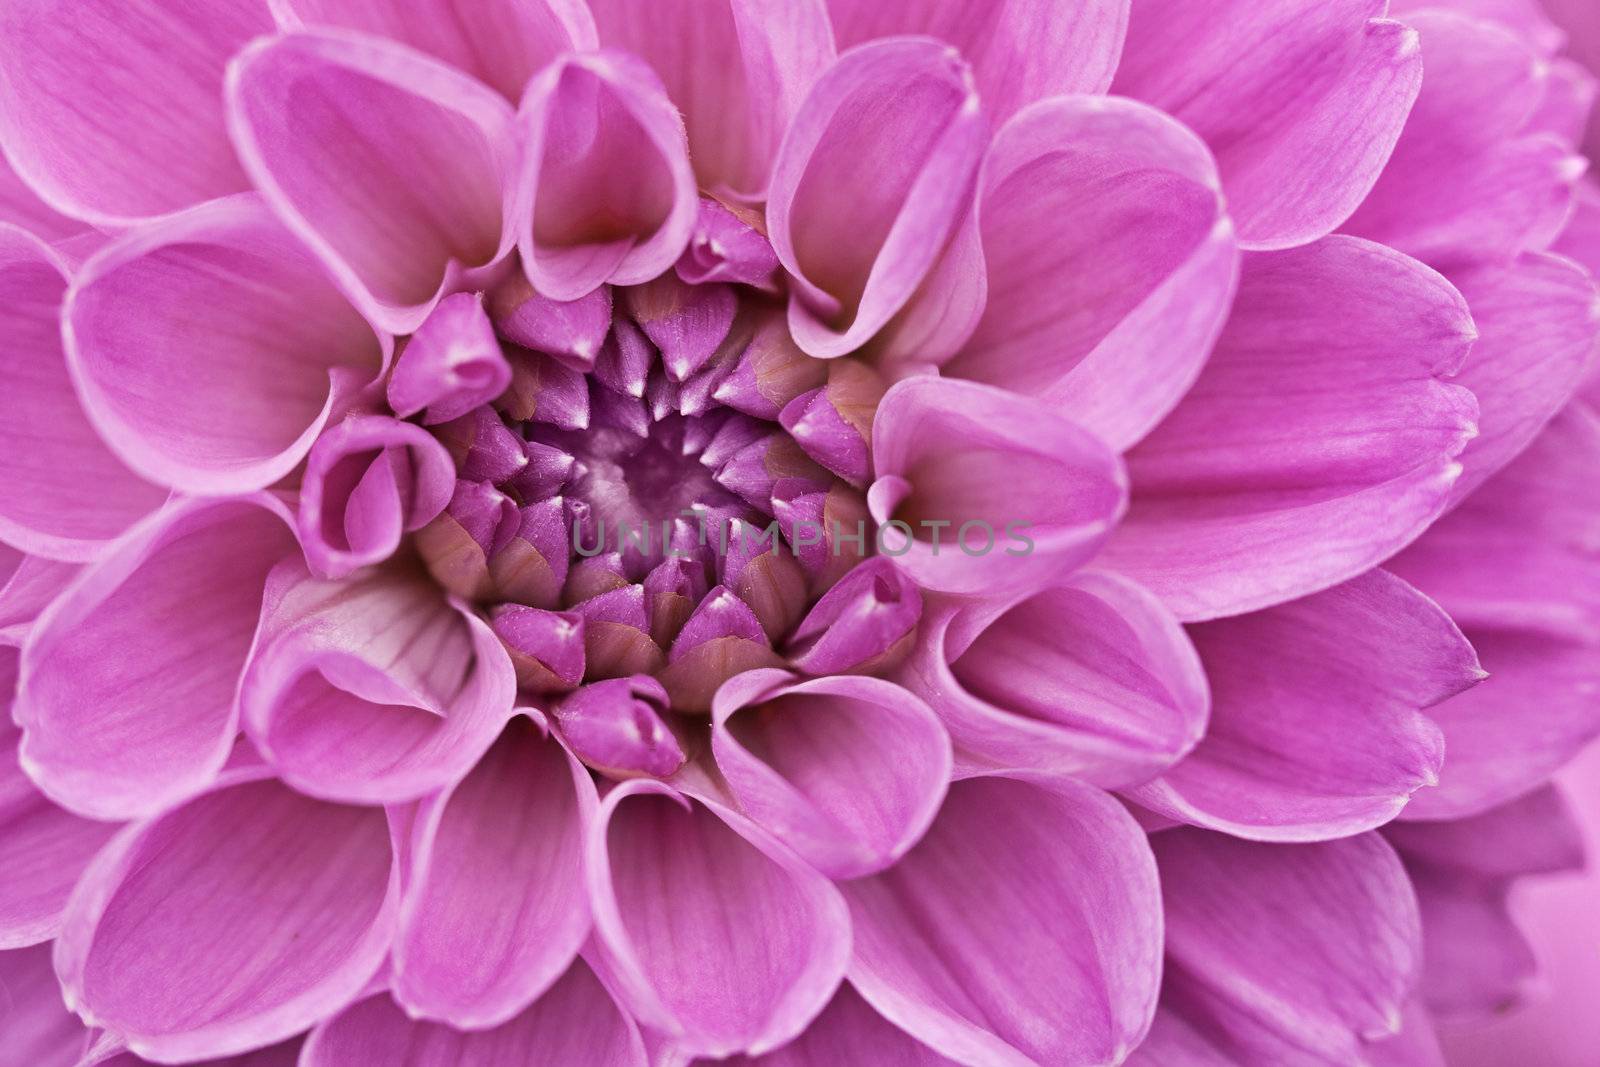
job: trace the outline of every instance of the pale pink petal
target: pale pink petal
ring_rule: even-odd
[[[7,1067],[75,1067],[89,1044],[90,1036],[82,1023],[64,1004],[52,965],[50,945],[41,944],[11,951],[0,951],[0,1030],[5,1036],[0,1045],[0,1063]]]
[[[1167,111],[1205,138],[1216,153],[1243,247],[1259,249],[1287,248],[1316,240],[1341,225],[1374,185],[1400,135],[1424,77],[1415,31],[1385,18],[1386,0],[1222,0],[1205,4],[1179,0],[1134,0],[1126,47],[1114,88]]]
[[[91,864],[72,896],[54,957],[64,990],[86,1022],[118,1032],[141,1057],[170,1061],[228,1055],[283,1040],[354,999],[379,968],[393,932],[400,882],[382,809],[347,807],[309,799],[273,780],[259,767],[227,772],[213,787],[160,816],[126,827]]]
[[[61,346],[60,305],[69,283],[65,264],[39,240],[25,231],[0,223],[0,405],[0,537],[31,553],[71,560],[88,559],[125,528],[163,503],[168,493],[134,475],[107,448],[85,416],[71,380]]]
[[[792,847],[823,874],[840,880],[871,874],[891,865],[915,843],[932,820],[944,795],[951,771],[950,741],[938,720],[922,701],[895,685],[875,678],[843,677],[796,682],[792,675],[771,670],[748,672],[724,685],[713,702],[712,748],[717,765],[744,813]]]
[[[824,74],[802,104],[777,156],[767,206],[767,219],[772,245],[794,282],[789,305],[790,327],[800,347],[815,357],[837,357],[860,347],[906,306],[969,211],[977,168],[989,134],[968,69],[955,50],[924,38],[896,38],[866,44],[843,57]]]
[[[1496,23],[1522,37],[1540,53],[1553,54],[1561,49],[1567,36],[1544,9],[1559,6],[1562,0],[1391,0],[1390,15],[1397,18],[1406,18],[1418,11],[1446,9],[1479,20]]]
[[[667,1033],[685,1052],[716,1056],[744,1049],[757,1055],[791,1040],[823,1009],[843,974],[849,955],[850,925],[844,904],[831,884],[770,835],[741,816],[709,800],[691,800],[657,780],[637,779],[620,784],[605,798],[589,841],[586,870],[598,941],[620,1001],[642,1022]]]
[[[1071,96],[1028,108],[1000,130],[985,162],[979,217],[988,277],[987,305],[974,335],[942,371],[1039,397],[1118,447],[1130,446],[1164,416],[1192,384],[1225,320],[1237,280],[1238,255],[1231,223],[1227,221],[1215,163],[1204,143],[1168,116],[1131,100]]]
[[[4,153],[0,150],[0,221],[20,227],[48,242],[62,241],[90,232],[86,224],[63,215],[42,201],[39,197],[17,173]]]
[[[58,802],[93,818],[123,818],[148,814],[210,782],[226,760],[236,734],[235,689],[258,622],[266,576],[273,566],[296,550],[288,511],[272,497],[182,501],[138,524],[77,578],[35,623],[24,650],[15,719],[25,730],[20,759],[31,777]]]
[[[850,980],[880,1014],[928,1045],[965,1062],[1021,1067],[1033,1063],[1119,1063],[1144,1035],[1156,1006],[1162,923],[1155,868],[1143,833],[1120,805],[1098,789],[1066,780],[1024,781],[985,777],[955,782],[930,831],[900,863],[877,876],[843,884],[856,932]]]
[[[509,223],[515,188],[515,136],[512,108],[489,88],[439,61],[374,37],[337,30],[307,30],[258,41],[232,61],[228,79],[229,126],[244,167],[286,224],[316,252],[351,298],[377,325],[396,333],[412,333],[445,291],[508,255],[515,238]]]
[[[514,228],[524,272],[538,293],[555,301],[573,301],[588,295],[602,284],[634,285],[650,280],[668,270],[686,248],[698,214],[699,199],[687,152],[683,122],[654,72],[640,60],[626,53],[606,51],[564,57],[543,70],[527,88],[518,116],[525,144],[520,177],[522,197]]]
[[[588,772],[532,719],[517,718],[465,779],[422,802],[414,834],[413,867],[402,898],[399,933],[394,952],[394,996],[415,1017],[443,1020],[459,1028],[480,1029],[509,1021],[538,997],[569,968],[590,927],[582,870],[583,834],[598,801]]]
[[[885,1020],[847,983],[842,984],[827,1008],[811,1023],[800,1037],[772,1052],[756,1057],[738,1056],[714,1062],[730,1067],[954,1067],[956,1061],[947,1059]],[[696,1061],[697,1067],[710,1067],[712,1061]]]
[[[75,278],[64,309],[67,360],[90,418],[114,451],[135,470],[162,484],[197,493],[239,492],[270,485],[292,470],[304,457],[338,401],[376,376],[389,349],[328,280],[310,255],[273,217],[259,198],[249,195],[216,201],[128,233],[93,256]]]
[[[992,764],[1065,774],[1109,788],[1146,780],[1184,756],[1205,731],[1210,699],[1201,663],[1181,626],[1153,595],[1127,580],[1111,574],[1083,572],[1049,586],[937,614],[924,623],[921,639],[899,680],[927,700],[944,721],[963,754]]]
[[[532,75],[562,52],[595,47],[595,24],[583,0],[476,0],[465,10],[454,0],[268,0],[286,27],[299,23],[343,27],[383,36],[416,48],[476,77],[515,103]]]
[[[1471,647],[1439,608],[1400,579],[1376,570],[1332,589],[1261,612],[1191,627],[1215,699],[1210,724],[1195,751],[1158,781],[1129,791],[1129,797],[1157,812],[1185,822],[1257,840],[1317,840],[1361,832],[1390,821],[1416,790],[1436,781],[1445,748],[1439,729],[1422,711],[1478,682],[1483,677]]]
[[[904,34],[925,34],[952,43],[973,67],[974,79],[986,110],[999,122],[1037,99],[1073,93],[1103,93],[1110,85],[1120,58],[1129,17],[1129,0],[1093,0],[1069,4],[1014,0],[973,3],[962,0],[920,0],[910,3],[882,3],[875,0],[827,0],[841,50],[875,38]]]
[[[1228,326],[1195,386],[1167,419],[1126,457],[1134,489],[1130,513],[1104,550],[1104,562],[1147,585],[1184,619],[1204,619],[1253,610],[1315,592],[1364,571],[1415,538],[1441,510],[1461,469],[1455,459],[1475,430],[1476,402],[1467,390],[1440,380],[1458,369],[1475,336],[1464,299],[1445,279],[1401,254],[1354,238],[1335,236],[1301,249],[1250,256]]]
[[[603,45],[627,50],[645,59],[661,77],[668,95],[684,116],[691,162],[702,187],[758,203],[763,198],[778,145],[807,90],[834,57],[833,37],[824,0],[589,0]]]
[[[217,0],[198,6],[179,0],[39,0],[8,4],[0,15],[0,141],[17,172],[57,211],[98,224],[125,225],[249,187],[225,133],[221,95],[224,68],[230,56],[252,38],[274,28],[265,0]]]

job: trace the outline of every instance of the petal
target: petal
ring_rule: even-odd
[[[882,398],[873,423],[873,457],[878,479],[868,496],[873,518],[880,524],[879,547],[922,587],[952,593],[1000,595],[1032,587],[1077,567],[1099,548],[1125,507],[1126,478],[1118,458],[1097,438],[1033,400],[979,384],[920,376],[900,381]]]
[[[875,38],[904,34],[925,34],[951,43],[973,67],[973,78],[986,109],[998,122],[1037,99],[1073,93],[1105,93],[1120,60],[1129,15],[1129,0],[1097,0],[1067,5],[1016,0],[974,4],[951,0],[931,0],[908,4],[887,4],[866,0],[827,0],[841,50]]]
[[[1538,969],[1533,951],[1514,920],[1510,907],[1511,884],[1507,881],[1480,879],[1426,867],[1409,867],[1410,879],[1418,897],[1427,949],[1419,992],[1429,1009],[1443,1017],[1480,1017],[1509,1010],[1524,998]]]
[[[1205,731],[1210,699],[1201,663],[1179,624],[1154,596],[1128,580],[1109,574],[1085,572],[1051,585],[938,616],[928,623],[900,681],[928,701],[944,721],[964,756],[991,764],[1065,774],[1108,788],[1146,780],[1183,756]]]
[[[91,1038],[82,1022],[64,1005],[52,966],[50,945],[40,944],[26,948],[0,952],[0,1025],[5,1033],[4,1061],[11,1067],[75,1067]]]
[[[345,1067],[352,1064],[404,1064],[408,1067],[478,1067],[501,1064],[522,1067],[565,1067],[580,1063],[604,1067],[645,1067],[647,1059],[637,1026],[616,1004],[586,963],[579,958],[534,1005],[510,1021],[494,1029],[464,1032],[439,1024],[410,1019],[385,995],[362,1000],[313,1030],[300,1062],[301,1067]]]
[[[0,138],[17,172],[56,210],[98,225],[123,226],[249,187],[225,134],[220,92],[227,58],[252,38],[274,28],[265,0],[222,0],[199,7],[176,0],[45,0],[8,6],[0,26]]]
[[[1410,867],[1424,866],[1489,879],[1581,871],[1586,864],[1583,829],[1562,790],[1550,783],[1525,795],[1471,817],[1435,822],[1396,822],[1384,828],[1384,834]]]
[[[0,358],[0,536],[31,553],[74,560],[89,559],[128,525],[161,505],[168,494],[130,472],[107,448],[86,418],[69,376],[61,345],[60,305],[67,288],[67,275],[61,260],[36,238],[23,231],[0,223]]]
[[[683,114],[690,154],[701,187],[757,202],[763,198],[780,141],[807,90],[834,57],[833,39],[824,0],[589,0],[603,44],[640,55],[660,75],[669,97]]]
[[[530,720],[513,721],[468,777],[422,802],[415,830],[412,872],[402,898],[399,934],[394,952],[394,995],[414,1017],[444,1020],[460,1028],[480,1029],[510,1020],[538,997],[569,968],[591,926],[582,877],[582,833],[598,802],[588,772]]]
[[[850,925],[843,903],[833,886],[777,841],[744,818],[710,801],[690,800],[663,783],[640,778],[621,784],[606,797],[589,840],[586,871],[599,944],[619,999],[637,1019],[671,1034],[684,1051],[718,1057],[737,1050],[762,1053],[795,1037],[825,1005],[843,973],[849,955]]]
[[[1421,711],[1467,688],[1483,678],[1471,647],[1439,607],[1401,580],[1378,569],[1324,592],[1256,613],[1191,627],[1215,698],[1210,724],[1195,751],[1159,780],[1128,792],[1141,805],[1180,821],[1258,840],[1316,840],[1359,833],[1390,821],[1417,789],[1436,781],[1445,748],[1438,727]]]
[[[926,38],[897,38],[867,44],[840,59],[820,79],[800,107],[776,159],[766,212],[771,243],[795,283],[789,305],[789,324],[799,346],[813,356],[836,357],[860,347],[891,320],[912,297],[970,207],[975,174],[989,133],[966,66],[952,49]]]
[[[297,561],[287,561],[269,580],[260,636],[239,687],[243,728],[264,757],[297,789],[310,795],[358,803],[394,803],[415,799],[461,778],[491,744],[512,712],[516,680],[508,656],[486,623],[423,577],[402,568],[376,569],[342,582],[319,582]]]
[[[333,287],[306,252],[254,195],[216,201],[128,233],[93,256],[76,277],[63,310],[67,361],[90,418],[112,449],[136,471],[162,484],[197,493],[234,493],[271,485],[300,463],[339,398],[377,375],[388,347]]]
[[[468,15],[451,0],[270,0],[286,27],[300,21],[312,25],[337,26],[386,37],[428,53],[496,89],[515,103],[532,75],[562,52],[595,47],[594,21],[582,0],[476,0]]]
[[[305,31],[257,41],[231,62],[227,87],[230,129],[244,167],[281,218],[314,251],[353,300],[377,325],[394,333],[412,333],[446,290],[508,255],[514,238],[508,225],[514,188],[513,114],[505,101],[479,82],[434,59],[380,39],[338,30]]]
[[[16,553],[15,568],[7,574],[5,565],[0,562],[0,574],[6,575],[0,583],[0,640],[20,643],[37,617],[66,587],[81,569],[77,565]],[[0,544],[0,557],[14,551]]]
[[[462,291],[443,299],[401,351],[389,379],[386,392],[392,411],[403,419],[427,410],[422,422],[431,425],[448,422],[498,398],[509,387],[513,372],[502,351],[481,294]]]
[[[855,929],[855,954],[849,978],[866,1000],[890,1021],[939,1051],[967,1062],[1000,1065],[1120,1062],[1143,1036],[1155,1008],[1162,934],[1155,869],[1143,834],[1119,804],[1092,787],[1063,780],[1041,785],[1000,777],[957,781],[928,834],[900,863],[877,876],[844,884]]]
[[[1185,620],[1204,619],[1253,610],[1315,592],[1368,569],[1417,536],[1439,512],[1461,467],[1454,460],[1473,433],[1476,407],[1470,392],[1439,380],[1456,369],[1475,336],[1464,300],[1442,277],[1389,249],[1338,235],[1305,248],[1248,257],[1231,319],[1197,383],[1170,416],[1127,457],[1134,488],[1132,508],[1101,557],[1109,565],[1148,586]]]
[[[1041,398],[1119,447],[1130,445],[1166,414],[1192,383],[1225,320],[1238,275],[1238,255],[1211,153],[1198,138],[1167,116],[1131,100],[1068,96],[1030,107],[1000,130],[985,162],[980,217],[989,296],[975,333],[943,371]]]
[[[955,1061],[947,1059],[885,1020],[847,983],[843,983],[823,1013],[795,1040],[774,1051],[758,1057],[734,1057],[721,1062],[730,1067],[954,1067]]]
[[[145,815],[210,782],[226,760],[236,733],[235,690],[260,614],[264,582],[271,567],[296,550],[286,509],[271,497],[241,499],[180,501],[139,524],[78,576],[35,624],[24,650],[15,718],[25,731],[20,758],[31,778],[57,802],[90,817],[113,819]]]
[[[625,53],[607,51],[567,56],[547,67],[529,86],[517,118],[526,142],[520,176],[522,200],[514,225],[523,270],[537,292],[555,301],[573,301],[588,295],[605,282],[634,286],[667,271],[686,248],[697,218],[699,200],[687,153],[683,123],[654,73],[639,60]]]
[[[340,806],[303,797],[252,768],[227,772],[214,787],[160,816],[128,827],[96,858],[73,894],[54,958],[66,995],[88,1021],[121,1034],[133,1051],[147,1058],[170,1061],[222,1056],[273,1043],[297,1032],[354,998],[377,971],[392,935],[399,879],[382,810]]]
[[[1166,1002],[1230,1056],[1229,1063],[1360,1063],[1360,1042],[1394,1034],[1421,960],[1418,908],[1399,859],[1376,833],[1313,845],[1261,845],[1193,829],[1160,832],[1150,839],[1160,870],[1167,922]]]
[[[1414,30],[1380,17],[1388,5],[1382,0],[1223,0],[1202,5],[1176,0],[1134,0],[1126,47],[1114,88],[1165,110],[1200,134],[1215,149],[1242,246],[1257,249],[1287,248],[1313,241],[1339,227],[1372,188],[1395,146],[1422,83],[1422,60]]]
[[[4,153],[0,151],[0,221],[19,227],[48,242],[61,241],[91,232],[86,224],[63,215],[45,203],[16,171]]]
[[[936,814],[951,773],[949,737],[925,703],[894,684],[871,678],[830,678],[794,683],[791,676],[774,670],[746,673],[720,690],[713,704],[712,750],[718,767],[744,813],[800,853],[815,869],[836,880],[859,877],[887,868],[915,844]]]

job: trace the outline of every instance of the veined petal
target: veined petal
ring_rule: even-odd
[[[481,83],[432,58],[384,40],[347,30],[303,30],[255,42],[232,61],[227,86],[230,129],[243,164],[277,214],[318,256],[360,309],[376,324],[394,333],[412,333],[444,293],[478,269],[488,268],[510,252],[516,237],[510,224],[515,190],[515,138],[513,113],[506,101]]]
[[[0,1007],[0,1025],[4,1026],[6,1037],[5,1053],[14,1067],[77,1067],[90,1037],[82,1022],[63,1004],[51,959],[51,945],[42,943],[30,947],[0,952],[0,988],[5,991],[4,1003]]]
[[[287,510],[272,497],[180,501],[137,525],[77,577],[36,622],[24,646],[21,681],[14,716],[24,730],[20,759],[30,776],[57,802],[91,817],[112,819],[145,815],[205,786],[223,766],[238,730],[234,694],[260,614],[265,579],[275,564],[297,551]]]
[[[3,150],[3,141],[0,141],[0,221],[25,229],[40,239],[50,242],[62,241],[91,232],[87,224],[63,215],[40,199],[38,195],[15,170]]]
[[[818,81],[796,115],[776,159],[767,205],[767,222],[773,247],[794,281],[789,306],[790,327],[799,346],[814,357],[838,357],[858,348],[892,320],[913,296],[970,209],[976,172],[989,134],[968,69],[954,50],[928,38],[895,38],[867,44],[842,57]]]
[[[1458,369],[1475,335],[1464,299],[1445,279],[1396,251],[1336,235],[1304,248],[1248,256],[1233,313],[1199,379],[1170,416],[1126,457],[1134,489],[1130,512],[1103,552],[1103,562],[1151,588],[1186,621],[1237,614],[1313,593],[1366,570],[1415,538],[1439,514],[1461,469],[1455,458],[1475,431],[1476,403],[1469,391],[1441,380]]]
[[[72,560],[89,559],[127,527],[162,504],[168,494],[131,472],[103,443],[81,408],[61,347],[60,308],[69,281],[65,264],[46,245],[25,231],[0,223],[0,406],[0,537],[29,553]]]
[[[20,643],[38,616],[61,592],[82,568],[78,565],[23,554],[0,543],[0,598],[0,640]]]
[[[841,984],[829,1006],[795,1040],[772,1052],[756,1057],[738,1056],[716,1062],[729,1067],[955,1067],[956,1062],[941,1055],[884,1019],[847,982]],[[710,1067],[710,1061],[696,1061],[698,1067]]]
[[[268,486],[301,462],[338,402],[376,376],[387,358],[389,339],[379,337],[330,282],[309,254],[253,194],[215,201],[127,233],[91,257],[74,279],[63,309],[66,358],[90,419],[119,457],[153,481],[193,493],[234,493]]]
[[[250,187],[225,133],[220,91],[227,59],[253,37],[274,29],[266,0],[218,0],[198,6],[179,0],[37,0],[7,5],[0,19],[0,141],[17,172],[56,210],[97,225],[124,226]]]

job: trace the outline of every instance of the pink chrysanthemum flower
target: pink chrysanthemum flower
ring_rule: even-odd
[[[686,1064],[1253,1065],[1440,1064],[1434,1020],[1503,1006],[1527,971],[1504,901],[1515,879],[1580,863],[1577,838],[1547,778],[1600,729],[1600,417],[1594,412],[1600,203],[1579,145],[1596,83],[1530,0],[786,0],[4,0],[0,8],[0,684],[12,704],[0,767],[0,1064]]]

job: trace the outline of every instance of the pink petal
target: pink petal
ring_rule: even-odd
[[[415,799],[461,778],[492,743],[511,714],[516,682],[509,658],[488,625],[458,601],[446,598],[427,578],[402,569],[376,569],[341,582],[317,581],[295,560],[277,569],[269,582],[259,639],[239,688],[243,727],[260,752],[293,787],[310,795],[357,803],[394,803]]]
[[[943,798],[951,769],[950,743],[941,724],[924,703],[896,685],[873,678],[831,678],[797,682],[782,671],[755,671],[739,676],[720,690],[713,704],[712,750],[718,767],[744,813],[800,853],[814,868],[834,879],[857,878],[887,868],[912,847],[931,822]]]
[[[740,1050],[759,1055],[793,1038],[823,1009],[844,971],[849,952],[849,920],[842,900],[830,883],[758,826],[709,800],[691,800],[655,780],[637,779],[620,784],[605,799],[589,839],[586,870],[599,945],[620,1000],[638,1020],[670,1034],[685,1052],[717,1056]]]
[[[515,103],[532,75],[563,52],[595,47],[594,21],[582,0],[475,0],[468,13],[451,0],[269,0],[285,26],[305,24],[343,27],[389,38],[427,53],[476,77]]]
[[[0,1053],[8,1067],[76,1067],[89,1042],[89,1034],[82,1023],[62,1002],[61,992],[52,967],[50,945],[40,944],[26,948],[0,952],[0,1029],[5,1033],[5,1044]]]
[[[1198,132],[1215,149],[1242,246],[1255,249],[1287,248],[1324,237],[1346,219],[1373,186],[1396,144],[1423,79],[1416,32],[1384,18],[1385,0],[1232,0],[1202,5],[1176,0],[1134,0],[1124,59],[1114,89],[1158,106]]]
[[[94,255],[75,278],[64,309],[67,360],[91,420],[121,459],[154,481],[196,493],[240,492],[271,485],[300,463],[338,401],[377,374],[388,348],[337,291],[298,242],[275,221],[261,200],[252,195],[216,201],[128,233]]]
[[[515,188],[513,115],[505,101],[481,83],[438,61],[380,39],[338,30],[308,30],[257,41],[232,61],[228,79],[229,124],[245,169],[284,221],[321,259],[358,307],[382,328],[398,334],[413,332],[443,293],[509,254],[514,238],[509,220]]]
[[[127,526],[161,505],[168,494],[130,472],[107,448],[88,421],[73,388],[61,347],[60,307],[69,279],[62,260],[28,232],[0,223],[0,353],[0,536],[31,553],[74,560],[89,559]]]
[[[683,124],[655,74],[639,60],[625,53],[607,51],[568,56],[547,67],[529,86],[517,116],[526,142],[520,176],[522,198],[514,230],[524,272],[539,294],[557,301],[578,300],[605,283],[636,285],[666,272],[684,251],[696,222],[699,201],[687,154]]]
[[[265,0],[221,0],[199,7],[176,0],[45,0],[6,8],[0,28],[0,138],[18,174],[56,210],[98,225],[123,226],[249,187],[226,138],[220,96],[227,58],[252,38],[274,28]]]
[[[928,39],[898,38],[867,44],[842,58],[819,80],[799,110],[775,162],[766,216],[773,247],[795,282],[788,309],[791,329],[799,346],[814,357],[837,357],[858,348],[888,323],[911,299],[971,206],[974,177],[989,133],[967,67],[953,50]]]
[[[14,568],[7,573],[6,564],[0,563],[0,610],[0,640],[21,643],[31,625],[47,605],[57,597],[82,568],[77,565],[21,554],[0,543],[0,557],[14,554]]]
[[[1366,570],[1416,537],[1441,509],[1461,468],[1455,459],[1473,433],[1477,407],[1470,392],[1439,380],[1457,370],[1475,336],[1464,300],[1443,278],[1398,252],[1339,235],[1304,248],[1249,257],[1229,324],[1194,388],[1165,421],[1127,456],[1134,489],[1131,511],[1105,550],[1104,562],[1151,588],[1185,620],[1246,612],[1315,592]]]
[[[408,1067],[482,1067],[496,1065],[523,1067],[570,1067],[579,1063],[617,1067],[645,1067],[647,1059],[637,1026],[615,1003],[584,960],[576,959],[557,983],[521,1014],[497,1028],[465,1032],[446,1026],[408,1018],[386,995],[359,1001],[313,1031],[300,1062],[301,1067],[347,1067],[354,1064],[404,1064]]]
[[[978,5],[957,0],[927,0],[906,4],[887,4],[866,0],[827,0],[840,48],[847,48],[872,39],[899,34],[926,34],[951,43],[972,66],[974,79],[986,110],[999,122],[1037,99],[1075,93],[1104,94],[1119,63],[1128,23],[1129,0],[1097,0],[1067,5],[1023,0],[996,0]]]
[[[505,1022],[522,1011],[568,970],[590,927],[582,873],[583,828],[592,818],[597,800],[589,774],[532,720],[514,720],[472,772],[460,782],[423,801],[416,824],[412,871],[402,898],[395,962],[394,995],[414,1017],[444,1020],[459,1028],[480,1029]]]
[[[1144,780],[1170,766],[1192,748],[1206,728],[1210,699],[1201,663],[1180,625],[1153,595],[1125,579],[1104,573],[1081,573],[1052,585],[934,616],[926,625],[900,681],[931,704],[964,754],[990,764],[1066,774],[1107,788]]]
[[[393,931],[399,882],[384,813],[377,809],[340,806],[302,797],[255,768],[230,771],[208,790],[150,821],[130,825],[96,858],[74,892],[54,957],[66,995],[88,1022],[120,1033],[134,1052],[156,1060],[192,1060],[244,1051],[287,1038],[353,999],[379,968]]]
[[[911,853],[886,872],[842,886],[850,903],[856,944],[849,979],[873,1007],[912,1036],[963,1062],[1012,1065],[1039,1063],[1118,1063],[1142,1038],[1155,1008],[1162,944],[1156,873],[1143,833],[1116,802],[1092,787],[1062,780],[1036,784],[1005,778],[976,778],[955,783],[932,828]]]
[[[1584,829],[1561,787],[1548,783],[1516,799],[1466,818],[1432,822],[1396,822],[1384,827],[1384,834],[1410,867],[1426,866],[1487,879],[1508,879],[1528,875],[1574,872],[1586,868]]]
[[[1390,14],[1396,17],[1408,16],[1417,11],[1445,9],[1454,11],[1478,20],[1495,23],[1521,37],[1541,54],[1553,54],[1561,50],[1566,41],[1566,34],[1551,18],[1544,8],[1558,8],[1563,0],[1450,0],[1442,4],[1437,0],[1391,0]]]
[[[1000,130],[985,162],[980,218],[990,295],[977,331],[943,371],[1041,398],[1120,448],[1132,444],[1166,414],[1192,383],[1222,327],[1237,279],[1238,257],[1231,225],[1226,219],[1216,165],[1204,143],[1166,115],[1130,100],[1072,96],[1030,107]]]
[[[77,578],[37,621],[25,645],[15,719],[25,730],[20,759],[30,775],[53,799],[84,815],[109,819],[141,816],[189,794],[212,780],[227,758],[237,731],[234,692],[258,621],[266,575],[295,548],[288,511],[272,497],[180,501],[137,525]]]
[[[496,399],[510,386],[512,374],[479,293],[462,292],[444,298],[403,348],[391,373],[386,392],[391,409],[402,419],[427,410],[422,422],[431,425],[448,422]]]
[[[0,150],[0,221],[19,227],[48,242],[62,241],[92,232],[85,224],[61,214],[41,200],[38,195],[15,170],[4,152]]]
[[[1215,697],[1210,725],[1195,751],[1155,782],[1129,791],[1129,796],[1154,811],[1182,821],[1252,839],[1276,841],[1316,840],[1359,833],[1390,821],[1417,789],[1435,783],[1446,750],[1438,727],[1422,711],[1482,680],[1471,646],[1439,608],[1400,579],[1376,570],[1324,592],[1253,614],[1191,627]]]
[[[885,1020],[847,983],[843,983],[823,1013],[795,1040],[772,1052],[756,1057],[739,1056],[716,1062],[732,1067],[954,1067],[955,1061],[947,1059]],[[710,1061],[696,1061],[703,1067],[709,1067]]]
[[[1000,595],[1033,587],[1077,567],[1099,548],[1125,506],[1125,475],[1117,456],[1097,438],[1033,400],[979,384],[920,376],[899,382],[882,398],[872,426],[872,451],[877,477],[867,499],[879,527],[879,547],[922,587],[952,593]]]
[[[668,95],[684,116],[690,155],[701,187],[755,202],[762,200],[780,141],[807,90],[834,57],[833,39],[824,0],[590,0],[602,43],[640,55],[660,75]]]
[[[1401,1027],[1401,1013],[1421,961],[1420,927],[1415,900],[1398,857],[1378,835],[1372,833],[1314,845],[1264,845],[1184,828],[1155,834],[1151,840],[1160,869],[1167,923],[1164,1001],[1231,1055],[1228,1063],[1359,1063],[1362,1040],[1388,1037]]]

